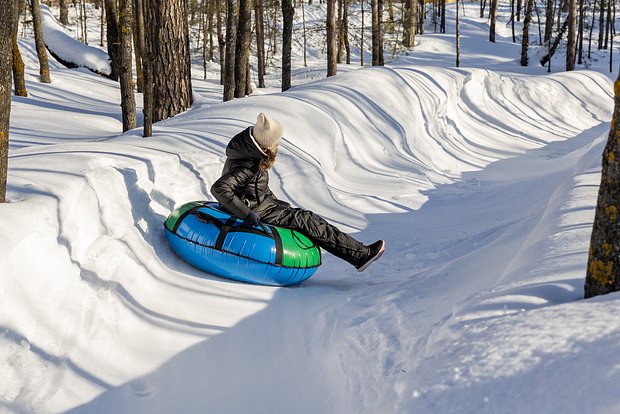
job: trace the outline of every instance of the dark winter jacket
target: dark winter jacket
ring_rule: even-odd
[[[226,211],[242,219],[246,218],[251,211],[256,211],[260,216],[260,212],[276,206],[280,203],[269,188],[269,176],[267,170],[260,170],[259,165],[261,158],[267,158],[251,135],[252,127],[249,127],[232,138],[226,149],[227,158],[221,176],[211,187],[211,193]]]

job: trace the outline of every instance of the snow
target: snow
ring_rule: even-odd
[[[111,74],[111,68],[109,58],[106,52],[99,48],[92,46],[86,45],[71,37],[63,26],[54,16],[51,9],[48,6],[41,4],[41,15],[43,34],[47,48],[62,60],[72,63],[79,67],[84,67],[99,73],[107,75]]]
[[[19,40],[27,67],[28,98],[12,99],[8,200],[0,209],[0,412],[143,413],[246,412],[267,413],[503,413],[611,413],[620,410],[619,293],[582,301],[588,247],[600,174],[600,159],[607,136],[613,103],[611,81],[603,66],[566,73],[518,65],[518,47],[499,35],[497,45],[486,44],[486,20],[475,17],[476,4],[470,4],[463,19],[463,68],[453,68],[454,47],[449,33],[418,36],[416,48],[385,67],[356,70],[343,64],[340,75],[325,80],[321,52],[315,52],[313,66],[296,70],[296,88],[277,94],[273,75],[268,89],[248,98],[220,104],[221,88],[216,81],[193,79],[197,102],[191,110],[155,125],[153,138],[143,139],[139,128],[121,135],[118,84],[87,71],[65,69],[52,62],[53,84],[40,85],[32,40]],[[296,288],[276,288],[237,283],[202,273],[173,255],[163,236],[163,222],[173,208],[190,200],[213,199],[207,190],[221,172],[227,140],[254,121],[258,111],[268,111],[284,124],[285,138],[272,175],[272,190],[282,199],[313,210],[366,243],[385,237],[387,253],[363,274],[327,253],[317,274]]]

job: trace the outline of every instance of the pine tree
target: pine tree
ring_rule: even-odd
[[[120,74],[121,103],[123,124],[123,131],[127,131],[136,127],[136,106],[134,92],[134,86],[132,72],[132,35],[131,31],[132,23],[132,13],[131,0],[119,0],[119,15],[120,49],[120,60],[119,64]]]
[[[566,71],[574,70],[575,66],[576,40],[576,0],[569,0],[569,9],[568,22],[569,20],[568,29],[567,49],[566,60]]]
[[[13,84],[14,82],[15,95],[24,97],[28,96],[25,80],[25,66],[18,46],[17,39],[19,12],[18,2],[14,7],[4,10],[11,10],[14,14],[11,19],[12,29],[12,56],[11,60],[12,62]]]
[[[294,11],[292,0],[282,0],[283,26],[282,43],[282,91],[285,91],[289,89],[291,85],[291,64],[292,42],[293,23]]]
[[[249,61],[249,57],[251,37],[251,4],[250,0],[239,0],[239,8],[236,40],[235,61],[235,98],[241,98],[250,93],[246,88],[246,67]]]
[[[175,115],[189,108],[193,102],[192,91],[189,45],[189,31],[186,2],[182,0],[144,0],[145,38],[146,48],[152,62],[153,90],[153,122],[157,122]]]
[[[336,38],[336,13],[335,9],[336,5],[336,0],[327,0],[327,76],[334,76],[337,72],[337,61]]]
[[[39,61],[40,73],[40,81],[43,83],[51,83],[51,79],[49,71],[48,57],[43,35],[41,19],[40,3],[39,0],[30,0],[31,13],[33,17],[33,24],[35,36],[35,41],[36,49]]]
[[[620,201],[620,72],[614,84],[614,110],[607,142],[602,159],[602,173],[591,239],[587,271],[585,283],[585,297],[587,298],[620,290],[620,217],[618,213]]]
[[[9,124],[11,105],[11,84],[12,60],[14,35],[16,34],[16,27],[15,23],[17,12],[17,3],[12,0],[0,0],[0,203],[6,202],[6,194],[8,167],[9,129]]]

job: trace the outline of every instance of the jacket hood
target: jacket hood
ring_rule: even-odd
[[[227,146],[226,151],[226,157],[233,159],[253,159],[260,160],[267,156],[260,148],[254,139],[251,134],[252,127],[249,127],[233,137]]]

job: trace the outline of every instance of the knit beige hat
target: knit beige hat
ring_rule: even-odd
[[[267,149],[275,149],[279,143],[283,135],[283,127],[279,122],[267,114],[261,113],[257,116],[257,120],[252,132],[253,137],[260,146]]]

